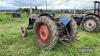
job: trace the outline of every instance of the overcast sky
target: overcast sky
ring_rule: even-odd
[[[95,1],[95,0],[47,0],[48,9],[92,9],[93,7],[93,1]],[[38,8],[45,9],[45,0],[5,0],[0,0],[0,10],[5,9],[14,9],[22,7],[22,8],[26,8],[30,6],[30,1],[31,1],[32,5],[32,7],[33,7],[37,6]],[[97,1],[100,1],[100,0],[96,0]]]

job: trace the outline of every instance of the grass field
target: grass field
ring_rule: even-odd
[[[65,43],[69,46],[66,46],[59,42],[57,44],[53,50],[47,51],[40,49],[38,47],[36,44],[36,43],[34,35],[34,30],[28,30],[28,36],[26,38],[22,38],[20,35],[20,31],[19,30],[21,25],[27,25],[28,21],[27,16],[24,14],[23,13],[21,18],[11,18],[10,16],[0,12],[0,56],[100,56],[100,31],[99,31],[95,33],[91,33],[81,30],[81,28],[78,29],[77,40],[75,42],[71,43]],[[80,52],[78,51],[81,47],[82,48],[85,50],[84,48],[91,48],[87,50],[89,51],[90,50],[93,50],[93,52]],[[91,49],[92,48],[94,49]]]

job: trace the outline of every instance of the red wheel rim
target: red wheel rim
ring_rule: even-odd
[[[47,43],[48,41],[48,34],[49,36],[48,26],[46,24],[42,24],[41,26],[40,24],[39,31],[39,38],[40,38],[42,42]]]

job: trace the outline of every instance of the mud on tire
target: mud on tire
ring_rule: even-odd
[[[83,21],[82,23],[83,29],[89,32],[95,32],[99,30],[100,26],[100,21],[98,17],[94,15],[87,15]]]
[[[55,23],[50,17],[46,16],[41,16],[37,19],[36,20],[36,21],[34,25],[35,34],[37,43],[39,47],[43,49],[48,50],[52,49],[54,47],[58,40],[58,34],[57,25]],[[43,30],[44,29],[45,29],[47,30]],[[43,31],[44,33],[41,32]]]
[[[77,25],[76,21],[72,18],[68,25],[66,27],[70,36],[69,39],[69,41],[74,41],[76,36],[77,36]]]

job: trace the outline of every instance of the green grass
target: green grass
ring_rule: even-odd
[[[8,15],[5,15],[5,13],[1,13],[0,11],[0,56],[100,56],[100,31],[95,33],[91,33],[84,31],[80,29],[78,30],[77,39],[75,42],[71,43],[65,43],[69,46],[66,46],[59,42],[57,44],[53,50],[47,51],[43,50],[39,48],[38,47],[36,43],[34,35],[34,31],[32,30],[28,30],[28,36],[26,38],[22,38],[20,35],[20,26],[24,24],[25,25],[27,25],[28,22],[26,21],[28,21],[26,15],[24,14],[23,13],[21,18],[12,18]],[[83,52],[83,53],[77,51],[77,49],[79,49],[80,48],[93,48],[95,49],[93,53],[87,53]]]

